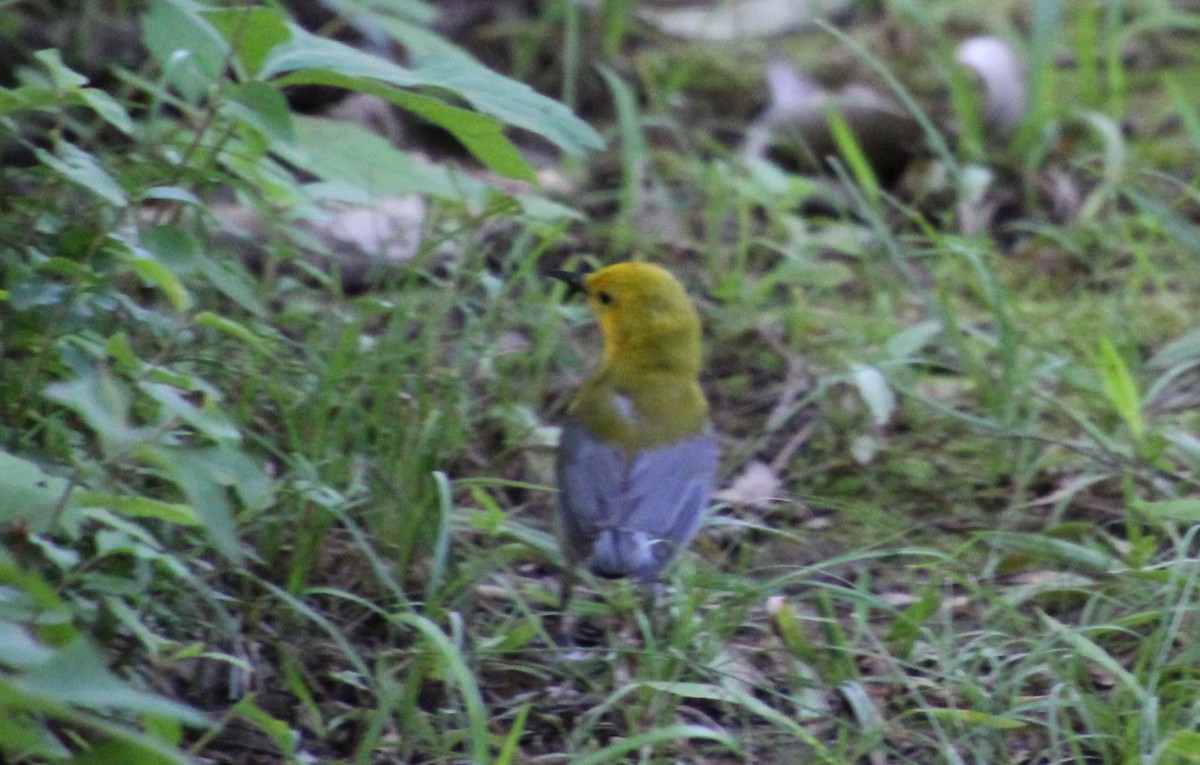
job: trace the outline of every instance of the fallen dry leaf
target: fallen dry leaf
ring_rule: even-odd
[[[764,463],[756,460],[747,464],[727,488],[715,493],[716,499],[733,504],[746,505],[762,508],[769,507],[779,501],[778,490],[782,483],[776,471]]]

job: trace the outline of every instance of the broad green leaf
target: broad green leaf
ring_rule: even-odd
[[[293,36],[287,17],[277,9],[265,7],[244,7],[242,8],[214,9],[203,11],[203,15],[234,49],[245,66],[250,77],[258,76],[269,54]]]
[[[193,101],[199,100],[224,73],[229,57],[229,47],[217,29],[200,14],[203,7],[189,0],[150,0],[147,10],[141,17],[143,40],[152,56],[163,70],[167,79]]]
[[[234,517],[234,511],[229,495],[234,479],[211,460],[216,449],[189,449],[143,444],[137,448],[137,454],[141,459],[157,468],[182,491],[188,504],[196,513],[217,550],[234,563],[241,561],[242,555]]]
[[[133,252],[147,253],[179,277],[188,277],[200,271],[203,258],[200,244],[192,234],[176,226],[160,225],[141,229],[138,234],[138,248],[130,248]],[[128,247],[128,243],[121,243]]]
[[[78,93],[78,98],[110,125],[127,135],[132,135],[134,131],[134,124],[128,113],[122,105],[106,92],[95,88],[83,88]]]
[[[69,484],[67,480],[48,473],[35,463],[5,451],[0,451],[0,498],[0,526],[17,521],[24,523],[35,533],[45,532],[53,511],[65,502]]]
[[[106,372],[90,369],[73,379],[51,384],[43,391],[46,397],[74,410],[96,434],[107,456],[112,456],[124,451],[141,437],[141,431],[129,425],[129,399],[128,392],[122,383]]]
[[[851,380],[858,389],[861,396],[871,412],[873,420],[876,426],[885,426],[890,419],[896,407],[896,401],[895,396],[883,375],[874,367],[866,365],[856,364],[851,367]]]
[[[1200,359],[1200,327],[1197,327],[1163,345],[1147,362],[1148,366],[1158,369],[1169,369],[1181,365],[1193,363]]]
[[[193,427],[201,433],[216,441],[237,442],[241,440],[241,433],[224,412],[217,408],[209,396],[202,396],[205,400],[203,406],[197,406],[188,401],[174,386],[146,381],[138,382],[138,387],[145,393],[158,402],[169,412]]]
[[[573,114],[566,106],[537,92],[527,85],[499,74],[487,68],[465,52],[429,30],[396,20],[384,28],[407,48],[414,69],[429,85],[446,88],[458,94],[477,110],[544,137],[569,154],[579,154],[588,149],[598,149],[604,147],[604,140],[590,125]]]
[[[178,186],[161,186],[151,188],[142,193],[141,199],[147,201],[170,201],[179,202],[200,208],[204,204],[192,191]]]
[[[423,0],[361,0],[325,0],[325,4],[347,17],[361,16],[365,15],[372,21],[382,25],[394,19],[404,20],[427,25],[436,22],[440,12],[437,6]]]
[[[323,70],[346,77],[370,79],[400,87],[409,87],[436,84],[418,75],[408,68],[334,40],[314,35],[293,24],[288,26],[291,32],[290,39],[272,49],[263,64],[259,73],[259,79],[267,80],[303,70]],[[284,79],[278,84],[288,84],[292,80]]]
[[[43,721],[32,719],[29,715],[0,714],[0,757],[5,753],[21,753],[24,762],[69,762],[72,753],[55,736]],[[4,685],[0,681],[0,709],[5,707],[3,695]],[[22,708],[19,700],[10,708]],[[38,761],[37,757],[46,758]]]
[[[72,765],[114,765],[118,762],[122,765],[179,765],[190,762],[182,753],[167,751],[164,745],[151,745],[152,740],[129,732],[129,735],[111,736],[91,744],[83,751],[71,758]]]
[[[373,80],[400,88],[429,87],[441,88],[458,95],[477,111],[542,136],[569,153],[578,154],[585,149],[603,147],[603,140],[592,127],[574,115],[568,108],[521,83],[494,72],[435,33],[396,18],[379,18],[380,26],[406,47],[412,67],[403,67],[334,41],[316,37],[293,25],[293,39],[273,50],[259,75],[264,79],[307,70],[324,70],[332,75]],[[313,73],[295,74],[300,82]],[[286,77],[280,83],[293,82],[292,77]]]
[[[300,166],[327,181],[341,183],[377,196],[402,196],[410,194],[427,194],[464,204],[475,211],[483,209],[489,188],[483,183],[455,170],[426,163],[392,146],[388,141],[353,124],[314,117],[296,117],[298,153],[284,155]]]
[[[10,668],[20,668],[40,664],[50,659],[54,653],[53,649],[38,643],[24,626],[0,618],[0,664]]]
[[[176,311],[183,312],[191,308],[192,300],[190,293],[176,274],[165,265],[152,257],[143,249],[144,256],[134,254],[126,258],[126,262],[135,273],[145,282],[156,287],[164,293]]]
[[[133,134],[133,123],[127,111],[107,92],[94,88],[83,87],[87,81],[86,77],[65,66],[57,49],[38,51],[34,55],[46,68],[56,89],[71,100],[85,105],[111,125],[127,135]]]
[[[444,128],[489,169],[511,178],[528,181],[536,180],[535,173],[503,132],[504,124],[498,118],[450,105],[441,99],[380,84],[367,79],[349,77],[318,70],[306,70],[289,76],[283,80],[288,84],[313,84],[339,87],[370,94],[392,102]]]
[[[86,490],[78,490],[73,497],[73,506],[81,508],[97,507],[107,509],[126,516],[154,518],[181,525],[192,526],[199,525],[200,521],[194,510],[186,504],[170,503],[142,496],[123,496]]]
[[[66,644],[47,660],[7,679],[14,687],[43,701],[53,704],[69,704],[97,710],[113,710],[172,717],[192,725],[202,726],[207,724],[205,717],[191,708],[162,697],[137,690],[119,679],[106,668],[99,653],[82,639],[76,639]]]
[[[1096,363],[1108,400],[1125,423],[1136,440],[1142,442],[1145,431],[1138,389],[1128,368],[1115,346],[1108,338],[1101,338]]]
[[[63,63],[60,53],[57,49],[46,49],[34,53],[34,57],[45,67],[55,88],[61,91],[76,90],[87,84],[87,77],[69,68]]]
[[[273,148],[283,144],[292,144],[295,139],[295,131],[290,108],[284,96],[277,88],[262,82],[248,82],[231,87],[228,92],[231,110],[236,106],[236,113],[241,120],[259,132]]]
[[[55,155],[40,148],[35,148],[34,153],[42,163],[55,170],[68,180],[88,190],[113,205],[124,208],[127,204],[127,198],[123,188],[101,165],[93,155],[65,141],[60,141],[57,145]]]
[[[1162,746],[1161,752],[1181,758],[1186,762],[1195,763],[1200,763],[1200,732],[1190,730],[1180,729],[1174,731]],[[1154,762],[1162,762],[1166,759],[1155,758]]]
[[[37,621],[40,627],[38,638],[45,644],[57,647],[76,638],[78,634],[72,623],[74,616],[70,606],[65,603],[58,590],[59,584],[52,585],[36,573],[17,566],[4,554],[0,559],[0,584],[5,595],[5,617],[27,621]]]
[[[261,317],[267,315],[267,308],[259,298],[258,291],[259,285],[240,263],[230,258],[213,258],[209,257],[200,259],[197,264],[199,270],[214,288],[246,312]]]
[[[12,89],[0,89],[0,115],[16,112],[59,108],[63,99],[62,94],[47,88],[26,86]]]
[[[221,316],[205,310],[194,317],[197,325],[211,328],[235,338],[251,346],[256,350],[261,351],[266,350],[264,341],[243,324],[233,319]]]
[[[241,699],[229,712],[229,716],[239,717],[251,723],[265,733],[281,752],[288,754],[294,751],[297,733],[286,722],[271,715],[256,704],[256,697],[253,693]]]
[[[1188,498],[1182,499],[1139,502],[1135,504],[1135,510],[1161,519],[1188,523],[1200,523],[1200,499]]]
[[[942,332],[942,323],[931,319],[919,322],[902,330],[890,338],[885,346],[891,357],[898,360],[907,359],[924,348],[930,341]]]

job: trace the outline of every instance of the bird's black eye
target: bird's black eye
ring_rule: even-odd
[[[597,300],[603,305],[611,305],[613,301],[611,294],[606,291],[600,291],[597,295]]]

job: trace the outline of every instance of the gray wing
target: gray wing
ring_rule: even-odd
[[[689,545],[704,522],[704,513],[709,503],[718,466],[719,452],[716,440],[710,432],[699,436],[670,446],[640,453],[634,461],[626,487],[625,498],[628,514],[621,525],[624,529],[644,532],[654,540],[652,568],[637,572],[639,579],[654,580],[680,550]]]
[[[619,515],[619,496],[624,480],[624,460],[619,450],[591,437],[577,423],[567,423],[562,427],[557,457],[558,507],[563,549],[569,566],[590,558],[597,535],[602,527],[612,524]]]
[[[676,553],[690,542],[703,522],[703,513],[709,501],[719,457],[716,441],[710,432],[676,444],[639,453],[630,465],[618,449],[593,438],[576,424],[570,423],[563,427],[558,458],[559,512],[564,548],[569,563],[587,561],[594,573],[607,576],[634,576],[643,581],[653,581]]]

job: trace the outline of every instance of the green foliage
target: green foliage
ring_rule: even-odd
[[[533,171],[505,130],[520,127],[572,154],[600,146],[596,132],[556,102],[489,70],[426,28],[430,9],[411,2],[399,13],[360,6],[409,51],[405,67],[303,30],[275,6],[224,8],[186,0],[153,0],[140,12],[141,37],[156,67],[117,72],[118,92],[96,89],[54,49],[36,52],[20,72],[20,84],[0,89],[0,139],[28,152],[31,163],[4,168],[3,185],[16,192],[0,217],[5,236],[0,301],[2,336],[0,491],[0,574],[6,592],[0,639],[0,758],[14,762],[185,762],[188,741],[210,742],[225,724],[151,691],[204,656],[246,670],[230,608],[233,597],[262,598],[274,586],[268,581],[231,584],[213,571],[245,572],[257,563],[283,564],[290,587],[299,592],[334,520],[362,502],[361,488],[336,489],[376,442],[353,437],[347,427],[392,447],[370,480],[389,475],[407,506],[384,546],[401,575],[419,561],[427,534],[448,540],[448,525],[430,528],[429,520],[446,514],[430,476],[463,425],[437,400],[422,397],[419,371],[446,340],[439,332],[412,346],[406,317],[398,315],[388,336],[397,353],[387,358],[360,348],[362,325],[355,322],[343,336],[342,355],[307,357],[285,317],[277,323],[265,287],[228,253],[211,246],[213,191],[227,187],[256,209],[310,208],[324,199],[421,193],[469,216],[537,209],[545,220],[568,212],[525,192],[517,198],[463,171],[424,161],[354,126],[292,113],[284,92],[298,85],[322,85],[378,96],[445,130],[488,169],[512,179],[533,180]],[[293,729],[246,697],[227,714],[259,728],[287,756],[295,756]],[[344,387],[354,369],[381,409],[357,421],[342,421]],[[422,634],[451,658],[458,651],[427,618],[401,614],[396,624]],[[486,717],[475,690],[469,713],[475,759],[487,758]],[[378,530],[394,523],[395,508],[387,505],[365,515]],[[151,657],[152,664],[110,669],[117,654]],[[454,295],[409,310],[457,311]],[[278,367],[301,372],[289,381],[263,373]],[[393,585],[392,605],[407,602],[405,588]],[[470,691],[470,672],[460,658],[458,678]],[[312,525],[296,530],[293,515]]]
[[[898,186],[885,186],[843,114],[829,116],[840,159],[831,176],[804,175],[730,150],[761,98],[761,44],[718,45],[649,36],[630,1],[545,3],[538,16],[488,26],[485,38],[519,73],[546,85],[545,58],[562,62],[547,92],[611,111],[611,147],[565,206],[520,183],[534,177],[519,130],[574,158],[601,146],[600,135],[561,104],[495,72],[430,29],[437,7],[417,1],[335,0],[339,24],[368,26],[405,52],[399,64],[299,27],[279,6],[150,0],[135,11],[149,62],[93,85],[66,46],[29,53],[0,92],[0,491],[0,758],[7,762],[179,762],[236,759],[248,742],[286,762],[779,761],[1197,763],[1200,483],[1195,178],[1200,173],[1194,17],[1165,5],[1034,3],[1015,34],[1005,11],[941,3],[888,2],[864,25],[826,26],[777,42],[838,84],[869,80],[913,114],[925,143],[919,162]],[[552,575],[563,563],[548,526],[554,420],[596,349],[584,308],[555,302],[539,271],[581,254],[600,261],[640,256],[669,264],[698,296],[708,338],[707,379],[732,489],[755,467],[768,486],[730,493],[663,599],[649,607],[627,586],[585,582],[574,632],[560,621]],[[343,295],[337,273],[295,255],[322,247],[302,224],[327,219],[331,205],[413,194],[425,201],[419,248],[364,295]],[[372,95],[451,136],[487,173],[425,159],[361,127],[293,110],[288,97],[309,86]],[[1029,67],[1030,111],[1011,136],[988,135],[971,72],[950,70],[960,31],[969,27],[1009,36]],[[252,270],[229,235],[247,212],[266,224],[244,234],[265,252]]]

